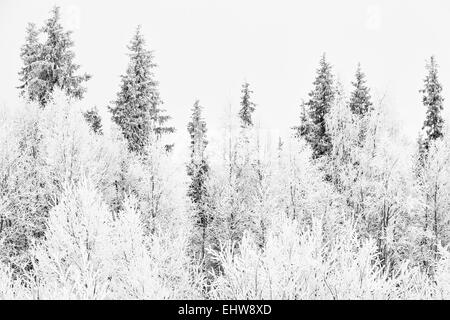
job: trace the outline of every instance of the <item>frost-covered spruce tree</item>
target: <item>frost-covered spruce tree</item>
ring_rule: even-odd
[[[241,91],[242,95],[240,104],[241,108],[239,112],[239,117],[241,120],[241,125],[242,127],[246,127],[253,126],[252,114],[255,110],[255,103],[252,102],[250,96],[253,91],[249,88],[249,84],[250,83],[246,82],[242,85],[242,89]]]
[[[241,108],[239,111],[238,116],[240,123],[240,129],[237,143],[235,153],[236,151],[235,158],[236,172],[245,170],[245,166],[251,163],[253,161],[251,159],[253,150],[251,150],[251,143],[252,137],[251,137],[254,127],[254,123],[252,117],[256,105],[251,99],[251,95],[253,92],[249,87],[249,83],[245,82],[242,86],[241,94],[242,93],[240,104]]]
[[[192,202],[195,213],[196,223],[200,231],[200,235],[198,240],[199,246],[199,258],[202,259],[205,257],[205,252],[207,240],[207,230],[210,218],[209,216],[208,203],[208,194],[207,183],[209,167],[205,153],[205,149],[207,145],[206,134],[206,123],[202,118],[202,108],[197,99],[192,109],[192,116],[187,128],[190,136],[191,142],[190,147],[191,151],[190,162],[187,167],[187,172],[191,179],[188,190],[188,195]]]
[[[147,49],[145,45],[145,40],[141,32],[141,28],[139,25],[128,47],[130,60],[125,75],[121,75],[121,88],[117,95],[117,99],[113,103],[115,106],[110,109],[113,121],[121,127],[123,134],[128,141],[130,151],[141,153],[148,142],[149,133],[152,129],[159,138],[164,134],[173,132],[174,128],[165,124],[171,118],[163,113],[166,111],[160,108],[162,103],[158,89],[158,83],[154,78],[153,68],[157,66],[153,61],[153,57],[152,52]]]
[[[109,299],[167,299],[200,298],[200,290],[198,290],[202,283],[201,279],[196,278],[197,275],[201,276],[186,253],[188,228],[183,222],[177,221],[187,233],[179,232],[178,227],[172,226],[168,229],[159,231],[149,235],[145,232],[146,227],[142,220],[142,214],[134,197],[127,197],[124,202],[124,207],[113,224],[110,247],[114,248],[113,260],[110,267],[113,269],[112,280],[110,284],[112,293]]]
[[[64,31],[60,19],[60,8],[56,6],[52,9],[50,18],[46,21],[44,26],[41,30],[46,39],[43,44],[39,44],[37,40],[38,35],[33,27],[29,27],[26,43],[22,49],[21,55],[24,65],[20,73],[22,83],[19,88],[21,88],[21,93],[33,101],[37,101],[43,108],[50,99],[55,87],[59,88],[69,96],[79,99],[82,98],[86,90],[81,84],[91,78],[89,74],[77,75],[76,73],[80,66],[74,63],[75,54],[72,49],[74,44],[71,38],[71,31]]]
[[[21,48],[20,56],[23,62],[23,65],[19,73],[21,85],[18,87],[20,90],[20,96],[33,101],[38,100],[41,95],[43,90],[45,89],[44,82],[38,78],[38,71],[37,66],[42,57],[42,44],[40,44],[38,40],[39,32],[34,23],[29,23],[26,30],[26,36],[25,43]]]
[[[351,95],[349,106],[352,113],[360,116],[364,116],[373,109],[371,99],[370,93],[370,89],[366,86],[366,82],[365,75],[362,70],[359,62],[358,64],[355,76],[355,80],[356,81],[352,82],[353,88]]]
[[[446,193],[445,188],[446,182],[441,182],[438,178],[442,173],[442,163],[435,163],[439,161],[446,159],[442,153],[447,148],[442,147],[441,141],[444,136],[443,129],[444,121],[441,114],[444,99],[442,95],[442,86],[438,79],[438,66],[434,56],[431,56],[430,61],[426,64],[427,74],[424,80],[424,88],[420,91],[423,95],[422,100],[423,104],[427,109],[426,116],[419,139],[418,157],[416,167],[417,186],[423,203],[423,213],[421,215],[423,234],[418,236],[419,242],[418,247],[421,251],[419,260],[423,268],[432,273],[432,261],[436,259],[441,229],[446,226],[442,222],[441,212],[446,212],[440,206],[441,193]],[[437,158],[434,154],[440,151],[441,153]]]
[[[443,136],[443,125],[444,121],[441,115],[441,111],[443,110],[443,103],[444,99],[442,95],[442,86],[438,79],[438,66],[433,55],[431,57],[429,62],[426,66],[428,73],[424,80],[424,88],[420,91],[423,95],[422,101],[424,106],[427,108],[426,114],[426,118],[423,124],[422,130],[424,131],[424,135],[420,140],[420,149],[426,153],[428,151],[431,142]]]
[[[323,54],[320,62],[315,81],[313,82],[314,88],[309,94],[309,100],[302,104],[302,108],[305,108],[302,114],[303,121],[299,126],[294,128],[297,132],[297,136],[302,136],[310,143],[313,150],[313,157],[316,158],[329,154],[331,147],[331,143],[329,135],[326,128],[325,116],[329,111],[335,95],[333,83],[334,79],[331,69],[331,65],[326,60],[325,54]]]

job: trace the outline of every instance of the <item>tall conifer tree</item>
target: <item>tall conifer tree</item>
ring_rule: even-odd
[[[441,114],[443,107],[442,86],[438,79],[438,66],[434,56],[431,56],[430,61],[426,63],[427,74],[424,80],[424,88],[420,91],[423,95],[422,99],[423,105],[427,108],[421,134],[418,140],[419,147],[418,158],[415,169],[418,185],[424,197],[424,213],[422,222],[423,232],[420,236],[419,249],[420,247],[420,262],[423,268],[432,275],[433,271],[433,266],[438,256],[438,245],[443,240],[442,235],[444,234],[445,226],[448,225],[443,214],[446,210],[441,199],[444,199],[443,194],[445,187],[440,179],[443,174],[446,150],[437,144],[433,147],[434,142],[443,137],[443,127],[444,121]]]
[[[67,95],[78,99],[82,98],[86,90],[81,84],[91,78],[89,74],[75,75],[80,66],[74,63],[75,53],[71,50],[74,44],[71,38],[71,31],[64,31],[60,19],[60,8],[56,6],[52,9],[50,18],[46,21],[44,26],[41,30],[46,39],[43,44],[38,44],[38,34],[33,25],[28,25],[26,42],[22,49],[21,56],[24,64],[19,74],[22,83],[19,87],[21,90],[21,95],[25,96],[31,100],[36,101],[43,107],[47,104],[52,94],[55,87],[57,87],[64,91]]]
[[[425,121],[424,121],[422,129],[425,135],[419,140],[421,152],[427,152],[431,142],[443,136],[443,125],[444,121],[440,112],[443,110],[443,103],[444,99],[442,95],[442,86],[438,79],[438,66],[433,55],[432,55],[428,64],[427,62],[426,68],[428,72],[424,80],[424,89],[420,90],[423,95],[422,101],[424,106],[427,108]]]
[[[370,89],[366,85],[365,75],[361,69],[361,66],[358,62],[358,64],[355,76],[355,80],[352,84],[354,88],[351,94],[350,103],[350,109],[352,113],[361,116],[365,115],[373,109],[372,105],[370,93]]]
[[[241,125],[243,128],[253,126],[252,115],[252,114],[255,110],[255,108],[256,104],[251,101],[251,97],[250,96],[253,91],[249,88],[249,84],[250,83],[246,82],[242,85],[242,89],[241,91],[242,95],[240,104],[241,108],[239,112],[239,116],[241,120]]]
[[[207,236],[207,229],[209,222],[208,210],[207,205],[208,192],[206,184],[208,176],[209,167],[207,161],[205,153],[205,149],[207,145],[206,134],[206,123],[201,116],[202,108],[197,100],[192,109],[192,116],[187,128],[190,136],[191,142],[190,146],[191,152],[190,162],[187,167],[187,172],[191,179],[188,191],[188,195],[193,203],[196,214],[197,221],[197,225],[201,231],[200,240],[200,259],[204,259]]]
[[[174,127],[165,126],[170,117],[164,114],[165,110],[160,108],[162,103],[158,89],[158,83],[154,78],[153,68],[157,66],[153,61],[153,57],[152,52],[147,49],[145,45],[145,40],[141,32],[141,28],[139,25],[128,47],[130,60],[125,75],[121,75],[121,87],[114,102],[114,107],[110,108],[112,115],[112,119],[120,126],[125,137],[127,139],[130,150],[139,153],[143,152],[144,148],[149,141],[149,135],[152,130],[159,139],[164,134],[174,132]]]
[[[334,78],[331,70],[331,66],[326,60],[325,54],[323,54],[320,62],[315,81],[313,82],[314,88],[309,94],[309,100],[302,104],[302,123],[300,126],[293,128],[297,130],[297,136],[304,136],[307,142],[309,142],[313,151],[313,157],[316,158],[329,154],[331,147],[331,139],[326,129],[325,116],[329,111],[335,95],[333,82]]]

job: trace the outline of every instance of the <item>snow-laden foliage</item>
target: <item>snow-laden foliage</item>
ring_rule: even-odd
[[[129,149],[134,152],[141,153],[148,142],[149,134],[152,130],[159,137],[162,135],[175,131],[173,127],[169,127],[166,123],[170,118],[161,107],[162,101],[159,96],[158,83],[154,78],[154,74],[153,70],[156,65],[153,61],[153,53],[146,48],[146,42],[139,25],[128,47],[130,60],[126,72],[121,78],[121,88],[117,95],[117,99],[113,102],[114,106],[109,108],[112,114],[112,119],[121,129],[124,136],[128,142]]]
[[[185,234],[179,232],[167,233],[163,230],[157,230],[150,239],[146,236],[142,213],[137,208],[135,200],[131,197],[125,200],[123,211],[116,215],[109,211],[98,190],[86,179],[75,185],[67,186],[58,204],[50,212],[47,224],[46,239],[33,249],[34,268],[35,278],[30,285],[35,298],[44,299],[151,299],[186,298],[197,295],[191,276],[189,261],[185,254],[185,250],[187,243]],[[192,275],[195,276],[196,269],[192,269]]]
[[[63,193],[56,206],[50,210],[47,225],[45,240],[34,249],[33,256],[35,260],[34,267],[37,277],[36,297],[41,299],[56,298],[99,299],[107,297],[111,278],[110,263],[114,248],[110,244],[111,222],[112,216],[108,211],[106,204],[102,200],[100,195],[89,182],[81,180],[78,187],[65,184]]]
[[[33,23],[28,25],[27,32],[26,41],[21,50],[21,57],[23,61],[23,65],[19,73],[21,84],[19,87],[21,96],[29,100],[38,102],[42,108],[48,103],[55,89],[59,89],[65,92],[69,96],[79,99],[81,99],[86,91],[83,83],[91,78],[89,74],[76,75],[80,66],[74,62],[75,54],[72,48],[74,44],[71,38],[72,31],[65,31],[62,25],[60,7],[56,6],[50,11],[50,16],[45,22],[43,26],[38,31]],[[44,41],[39,43],[40,33],[43,35]]]
[[[165,139],[175,128],[168,127],[153,71],[153,55],[146,47],[139,27],[130,45],[130,60],[115,106],[105,118],[81,100],[85,89],[79,85],[87,79],[73,76],[78,67],[72,63],[70,36],[60,28],[57,9],[44,28],[63,47],[59,59],[70,69],[65,77],[58,71],[47,79],[36,78],[37,66],[49,67],[38,52],[54,52],[48,41],[41,47],[37,40],[37,30],[30,25],[22,55],[25,64],[21,74],[26,102],[0,109],[0,299],[386,299],[448,299],[450,295],[450,173],[447,165],[450,159],[450,134],[441,115],[443,100],[434,57],[428,66],[423,102],[427,109],[423,136],[416,145],[404,138],[384,99],[371,95],[363,72],[358,68],[352,90],[348,95],[332,73],[331,65],[322,57],[308,100],[303,105],[300,123],[293,137],[279,137],[276,147],[259,124],[248,83],[243,86],[241,107],[225,126],[222,145],[218,144],[201,114],[203,110],[197,102],[187,127],[191,145],[172,145]]]
[[[164,142],[151,135],[142,155],[130,152],[120,130],[114,124],[101,134],[95,133],[85,118],[80,103],[56,91],[44,110],[36,104],[22,104],[13,109],[2,109],[0,142],[1,186],[1,242],[0,293],[2,298],[53,299],[172,299],[176,298],[287,299],[394,299],[447,298],[450,292],[447,206],[448,200],[448,173],[445,165],[449,152],[447,135],[430,146],[427,157],[422,160],[420,170],[414,170],[418,151],[403,141],[382,103],[375,104],[373,110],[363,117],[353,115],[345,102],[345,94],[338,95],[326,117],[328,133],[333,146],[328,157],[314,158],[309,142],[298,138],[287,139],[274,150],[256,126],[231,128],[223,159],[212,163],[204,183],[208,205],[202,208],[209,217],[203,244],[206,254],[198,256],[198,241],[193,241],[198,231],[198,212],[188,195],[189,179],[184,165],[176,162],[172,153],[166,151]],[[366,133],[362,141],[359,132],[363,125]]]
[[[429,286],[427,279],[421,275],[417,269],[402,269],[391,277],[381,268],[377,256],[377,248],[374,241],[359,242],[356,237],[356,233],[352,225],[346,223],[339,227],[339,236],[333,241],[325,242],[321,220],[314,220],[311,228],[302,228],[298,220],[279,217],[280,222],[270,231],[265,249],[259,249],[249,233],[244,236],[239,253],[234,252],[234,247],[229,243],[224,244],[221,252],[216,253],[215,257],[223,267],[223,271],[217,274],[210,293],[212,298],[225,299],[395,299],[425,297]],[[408,291],[406,297],[404,290]]]

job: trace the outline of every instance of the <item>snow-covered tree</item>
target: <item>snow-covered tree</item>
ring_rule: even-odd
[[[419,145],[415,168],[417,193],[418,200],[422,205],[418,212],[417,221],[418,231],[416,235],[417,257],[418,263],[431,275],[434,271],[434,267],[438,254],[438,248],[442,243],[447,244],[446,230],[448,223],[446,215],[447,208],[448,182],[445,164],[448,158],[448,138],[444,133],[444,120],[442,116],[443,104],[442,87],[438,78],[438,66],[433,55],[426,66],[427,74],[424,80],[424,89],[419,91],[423,94],[422,103],[427,108],[426,116],[419,139]]]
[[[47,224],[46,238],[43,243],[36,246],[33,254],[35,261],[34,269],[37,275],[37,297],[44,299],[58,298],[71,299],[98,299],[107,298],[110,293],[110,284],[112,275],[110,263],[114,248],[111,244],[111,230],[112,216],[98,191],[89,181],[83,180],[76,184],[69,184],[64,186],[64,191],[57,205],[51,210]]]
[[[352,113],[358,117],[358,118],[354,121],[358,123],[359,131],[359,146],[363,146],[367,131],[367,124],[369,113],[373,111],[373,105],[371,101],[370,90],[367,86],[366,83],[365,75],[362,70],[359,62],[358,65],[355,76],[355,81],[351,83],[353,87],[350,98],[349,107]]]
[[[89,124],[94,133],[99,134],[103,134],[101,118],[96,107],[95,107],[83,113],[85,119]]]
[[[55,87],[57,87],[65,92],[68,96],[81,99],[87,89],[81,85],[86,81],[89,80],[91,76],[87,74],[79,75],[76,74],[80,66],[74,63],[75,54],[72,49],[74,44],[71,38],[71,31],[64,31],[63,27],[60,20],[60,8],[56,6],[52,9],[50,18],[45,22],[44,26],[41,30],[45,37],[45,42],[40,45],[37,41],[37,34],[33,26],[28,27],[26,43],[23,47],[21,56],[25,65],[20,72],[22,84],[18,87],[22,89],[21,93],[33,101],[37,101],[42,107],[46,105],[50,99]]]
[[[450,231],[450,217],[448,213],[450,209],[449,203],[450,197],[450,173],[447,164],[450,159],[450,149],[448,137],[444,136],[444,139],[440,139],[435,142],[429,147],[426,158],[422,160],[421,172],[416,183],[416,196],[419,202],[414,217],[414,224],[415,254],[417,261],[427,272],[434,273],[434,264],[438,259],[440,246],[447,246],[450,241],[449,233]]]
[[[325,117],[329,110],[334,99],[335,94],[334,89],[334,78],[331,70],[331,66],[326,60],[325,54],[323,54],[319,64],[315,81],[313,82],[314,88],[309,94],[309,100],[302,104],[302,122],[299,126],[294,128],[297,132],[297,136],[303,136],[311,144],[313,151],[313,156],[315,159],[324,155],[328,155],[331,149],[330,137],[326,129]]]
[[[352,82],[353,90],[351,94],[349,106],[351,111],[355,114],[359,116],[364,116],[373,109],[371,99],[370,93],[370,89],[366,86],[366,82],[365,75],[362,70],[359,62],[358,64],[355,76],[355,80],[356,81]]]
[[[39,33],[34,23],[29,23],[26,32],[25,44],[22,46],[20,55],[23,62],[23,65],[19,73],[21,85],[19,87],[21,96],[32,101],[39,101],[44,96],[45,84],[43,80],[39,79],[40,70],[38,69],[39,63],[42,58],[42,44],[38,41]]]
[[[195,220],[198,227],[200,236],[194,238],[199,244],[199,259],[202,260],[205,258],[205,251],[208,238],[210,219],[211,221],[209,205],[207,183],[209,167],[205,151],[207,145],[206,134],[206,123],[202,117],[202,108],[197,100],[193,105],[191,120],[188,124],[188,130],[191,141],[190,148],[191,150],[190,161],[187,167],[187,173],[191,180],[188,189],[188,195],[192,202]]]
[[[239,112],[239,116],[241,120],[241,126],[244,127],[252,126],[253,125],[252,114],[255,110],[255,106],[257,106],[251,100],[251,96],[250,96],[253,91],[248,87],[250,86],[248,82],[246,82],[242,85],[242,89],[241,91],[242,95],[240,104],[241,108]]]
[[[174,224],[168,229],[159,229],[150,236],[148,235],[142,213],[138,208],[139,206],[135,198],[127,197],[124,202],[123,209],[118,215],[112,226],[111,244],[114,248],[111,264],[113,277],[111,283],[112,298],[117,299],[177,299],[200,298],[200,291],[203,284],[200,273],[187,255],[188,240],[190,229],[179,216],[179,224]],[[180,226],[186,230],[180,233]]]
[[[158,83],[155,79],[153,70],[156,65],[153,61],[153,57],[152,52],[145,48],[145,41],[139,25],[128,47],[130,60],[125,75],[121,75],[121,87],[114,102],[114,107],[110,107],[113,121],[119,125],[123,133],[129,144],[129,149],[134,152],[141,153],[148,142],[149,132],[154,131],[158,138],[162,135],[173,132],[174,128],[166,125],[170,118],[161,107],[162,102],[158,90]]]
[[[427,63],[426,68],[428,72],[424,80],[424,88],[420,91],[423,95],[422,101],[424,106],[427,108],[426,113],[426,117],[422,129],[424,133],[420,140],[420,149],[426,152],[429,148],[431,143],[437,139],[442,137],[443,133],[443,125],[444,121],[440,112],[443,110],[443,103],[444,99],[442,95],[442,86],[438,79],[438,66],[435,57],[431,55],[430,61]]]
[[[419,148],[404,136],[382,99],[372,97],[359,64],[350,94],[332,74],[330,65],[322,55],[312,91],[301,106],[301,122],[295,136],[279,138],[275,145],[254,117],[255,106],[249,84],[243,83],[239,110],[229,110],[230,119],[220,137],[224,143],[218,146],[214,134],[207,130],[200,103],[196,100],[187,129],[190,139],[188,159],[167,150],[171,148],[165,139],[173,130],[163,109],[154,72],[153,54],[147,49],[140,27],[136,31],[128,48],[130,60],[114,105],[111,109],[113,121],[101,119],[96,108],[85,110],[82,84],[89,76],[77,76],[70,36],[61,26],[59,10],[56,6],[42,30],[29,25],[25,44],[22,48],[21,93],[25,101],[8,107],[0,106],[0,298],[62,299],[190,299],[433,299],[450,297],[450,170],[450,139],[443,118],[443,98],[434,57],[428,63],[422,99],[427,111]]]
[[[123,144],[109,135],[98,135],[93,132],[84,118],[80,103],[74,103],[62,91],[56,91],[47,106],[40,113],[40,125],[43,136],[42,142],[46,157],[46,164],[55,190],[61,190],[66,183],[76,183],[84,177],[88,177],[94,184],[109,200],[113,193],[114,187],[113,183],[119,174],[119,162],[122,152]]]

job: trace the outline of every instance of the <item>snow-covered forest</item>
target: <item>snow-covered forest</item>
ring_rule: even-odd
[[[356,65],[350,91],[341,83],[325,53],[317,58],[317,70],[303,101],[299,101],[297,126],[291,128],[291,136],[274,139],[260,130],[253,113],[258,109],[251,82],[243,82],[237,113],[231,110],[218,140],[210,141],[201,98],[191,103],[191,120],[183,127],[172,126],[170,108],[163,103],[156,76],[157,58],[138,25],[128,45],[128,68],[123,70],[115,101],[104,101],[108,106],[107,117],[101,115],[96,108],[86,108],[83,98],[89,87],[90,74],[82,73],[74,52],[73,34],[61,25],[59,8],[54,6],[45,21],[29,25],[24,34],[17,91],[22,103],[0,107],[0,299],[450,299],[450,131],[443,115],[444,102],[439,74],[439,57],[424,57],[422,91],[410,93],[421,97],[425,115],[422,129],[413,143],[404,137],[385,100],[372,94],[363,65]],[[174,133],[182,131],[188,135],[190,143],[174,140]],[[187,161],[179,161],[185,149]]]

